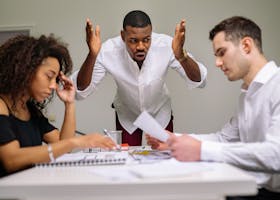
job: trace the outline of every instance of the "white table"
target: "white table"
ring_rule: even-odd
[[[217,163],[209,163],[211,170],[207,170],[189,174],[182,177],[141,178],[130,181],[124,180],[112,181],[105,177],[94,174],[92,170],[101,167],[106,170],[112,170],[130,167],[126,165],[110,166],[98,166],[66,167],[41,168],[37,167],[26,170],[0,179],[0,199],[49,200],[49,199],[70,200],[74,199],[79,200],[99,199],[104,200],[162,200],[220,200],[225,199],[225,196],[232,195],[246,195],[255,194],[257,190],[257,186],[253,177],[249,176],[244,172],[234,167],[227,164]]]

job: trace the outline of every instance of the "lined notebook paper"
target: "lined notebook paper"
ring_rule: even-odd
[[[55,162],[43,163],[39,163],[34,166],[43,167],[70,166],[81,166],[102,165],[106,165],[125,164],[128,156],[127,152],[105,152],[91,153],[79,152],[77,153],[71,153],[65,154],[57,158],[56,158]]]

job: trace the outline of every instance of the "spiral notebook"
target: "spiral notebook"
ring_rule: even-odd
[[[72,166],[82,166],[103,165],[110,165],[125,164],[127,160],[128,156],[127,152],[102,152],[92,153],[79,152],[75,153],[71,153],[65,154],[57,158],[56,158],[55,162],[42,163],[38,163],[34,166],[41,167],[50,167],[65,166],[63,167]]]

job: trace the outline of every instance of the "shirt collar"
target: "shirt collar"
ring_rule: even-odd
[[[271,61],[267,63],[262,68],[257,74],[251,83],[249,87],[252,91],[252,88],[256,88],[254,90],[257,88],[261,87],[261,85],[263,85],[268,81],[279,71],[279,66],[278,68],[274,61]],[[247,89],[244,89],[242,84],[241,91],[246,93],[247,91]]]
[[[267,63],[257,74],[255,78],[254,78],[252,83],[255,82],[259,83],[264,84],[273,77],[275,73],[279,71],[279,69],[275,63],[274,61],[271,61]]]

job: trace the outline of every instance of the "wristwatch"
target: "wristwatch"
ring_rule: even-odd
[[[182,57],[177,60],[181,63],[183,61],[188,59],[188,55],[185,49],[183,51],[183,57]]]

